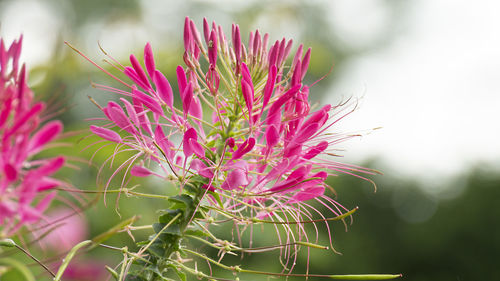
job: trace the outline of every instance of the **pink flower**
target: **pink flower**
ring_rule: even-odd
[[[55,195],[54,188],[64,184],[51,176],[64,165],[64,157],[59,157],[48,159],[33,159],[36,154],[44,149],[46,145],[58,137],[64,128],[60,121],[51,121],[44,124],[43,113],[44,103],[34,101],[32,92],[26,83],[27,77],[25,66],[19,67],[19,56],[21,51],[22,37],[7,48],[4,44],[4,39],[0,39],[0,189],[0,237],[11,236],[24,225],[38,221],[43,215]]]
[[[128,169],[138,161],[143,165],[149,159],[160,165],[160,170],[166,173],[165,178],[180,179],[180,187],[196,177],[195,185],[226,196],[221,197],[227,210],[237,213],[246,208],[253,214],[264,214],[271,217],[278,213],[295,213],[299,216],[306,216],[307,211],[302,211],[308,200],[317,200],[338,216],[345,208],[323,193],[328,186],[325,182],[328,176],[343,173],[366,179],[362,174],[374,174],[373,170],[332,161],[337,144],[354,136],[328,132],[336,123],[350,112],[348,107],[327,105],[312,112],[308,98],[310,89],[303,82],[311,57],[311,48],[304,52],[302,44],[297,48],[291,65],[285,65],[292,51],[293,42],[284,38],[268,47],[268,34],[262,35],[258,30],[250,33],[248,45],[243,42],[238,25],[232,24],[230,43],[221,27],[203,20],[203,38],[190,18],[186,18],[184,28],[184,61],[187,67],[177,66],[176,71],[182,108],[173,107],[173,91],[167,79],[155,66],[152,49],[149,43],[145,47],[143,60],[146,72],[135,55],[130,56],[131,66],[120,69],[135,85],[129,85],[129,91],[111,90],[133,98],[134,110],[129,110],[129,102],[122,98],[122,105],[111,102],[103,110],[108,123],[101,127],[91,126],[92,132],[109,141],[117,143],[122,150],[136,151],[136,155],[117,169]],[[153,173],[134,166],[131,175],[146,176]],[[204,120],[201,104],[205,105],[204,110],[210,109],[211,120]],[[118,131],[109,131],[113,126]],[[199,63],[202,58],[207,63]]]

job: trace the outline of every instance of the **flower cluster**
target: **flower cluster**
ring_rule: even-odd
[[[116,145],[115,153],[107,160],[112,161],[118,153],[134,153],[131,157],[119,165],[107,182],[107,189],[112,179],[122,171],[136,177],[156,176],[173,182],[183,191],[185,187],[194,197],[190,202],[206,203],[210,212],[221,214],[243,228],[251,222],[270,222],[283,227],[285,236],[276,228],[279,241],[288,257],[283,265],[291,271],[295,264],[288,259],[297,252],[297,241],[309,240],[304,223],[327,222],[329,218],[342,216],[348,210],[325,194],[328,176],[343,173],[366,179],[360,174],[373,174],[372,170],[333,161],[335,145],[353,136],[330,132],[330,128],[351,111],[344,104],[328,105],[315,109],[308,101],[310,87],[303,83],[311,58],[311,50],[299,45],[292,58],[292,40],[281,39],[269,46],[269,35],[256,31],[250,33],[247,46],[242,41],[239,26],[233,24],[229,41],[221,27],[204,19],[202,35],[191,19],[186,18],[184,28],[184,66],[176,66],[177,95],[166,76],[157,69],[151,45],[146,43],[143,59],[144,67],[135,55],[130,56],[131,66],[113,65],[133,82],[129,84],[100,68],[128,88],[123,90],[101,85],[95,86],[121,95],[120,102],[109,101],[105,106],[98,105],[104,113],[107,123],[100,126],[93,125],[89,128],[94,134]],[[310,204],[311,199],[329,210],[330,214],[322,213]],[[171,251],[160,254],[168,258]],[[127,181],[124,176],[122,186]]]
[[[61,121],[51,121],[41,125],[45,121],[43,115],[45,104],[34,100],[33,94],[27,84],[27,75],[25,65],[19,66],[19,60],[22,43],[22,37],[7,47],[0,38],[0,238],[10,237],[24,225],[38,221],[43,215],[44,211],[56,195],[55,191],[50,191],[63,183],[50,177],[61,168],[64,163],[64,157],[45,159],[36,158],[36,154],[43,150],[49,142],[56,138],[61,132],[63,128]]]

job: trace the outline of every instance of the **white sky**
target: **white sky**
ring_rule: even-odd
[[[500,150],[498,146],[500,135],[500,1],[477,1],[427,0],[416,2],[410,16],[411,21],[408,32],[396,40],[390,47],[364,56],[354,61],[341,79],[341,84],[331,91],[346,95],[363,96],[360,110],[349,117],[342,125],[347,131],[353,128],[369,128],[382,126],[383,128],[359,140],[344,145],[348,150],[347,157],[357,161],[371,155],[379,155],[395,171],[405,175],[415,175],[429,179],[458,174],[471,165],[486,161],[496,164],[500,163]]]

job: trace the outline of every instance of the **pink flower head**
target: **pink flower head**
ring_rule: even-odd
[[[191,19],[186,18],[184,28],[185,66],[176,67],[178,95],[174,94],[167,79],[155,66],[152,47],[147,43],[143,63],[148,71],[144,71],[140,61],[131,55],[131,65],[120,70],[130,78],[132,85],[126,90],[111,89],[133,99],[134,110],[129,109],[130,103],[124,98],[121,105],[111,102],[103,110],[108,124],[90,127],[93,133],[117,145],[117,150],[136,151],[135,155],[118,167],[117,172],[121,170],[130,171],[130,175],[141,177],[156,174],[146,167],[151,160],[165,172],[164,178],[176,181],[180,187],[188,184],[219,199],[209,201],[238,217],[246,211],[249,216],[277,220],[292,217],[297,221],[305,221],[317,212],[307,201],[314,200],[323,205],[335,216],[347,210],[326,194],[328,176],[344,173],[368,180],[361,174],[374,174],[372,170],[338,162],[332,159],[339,143],[354,136],[331,132],[336,123],[351,112],[348,105],[328,105],[313,111],[308,99],[310,88],[302,83],[311,59],[311,50],[299,45],[291,65],[287,65],[294,41],[283,38],[268,47],[269,35],[256,30],[250,34],[248,45],[243,42],[239,27],[233,23],[230,38],[224,34],[222,27],[204,20],[202,38]],[[173,96],[179,96],[181,106],[174,106]],[[211,111],[204,115],[202,109]],[[207,63],[200,63],[203,58]]]
[[[22,42],[22,37],[7,48],[2,38],[0,41],[0,238],[13,235],[19,228],[28,223],[34,223],[40,219],[55,195],[54,188],[64,184],[51,177],[64,165],[64,157],[59,157],[48,159],[33,159],[35,155],[44,149],[47,145],[61,134],[64,125],[59,121],[44,122],[43,111],[45,107],[44,103],[34,101],[32,92],[27,84],[27,73],[24,65],[19,69],[19,59]]]

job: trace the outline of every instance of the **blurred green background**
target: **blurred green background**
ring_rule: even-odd
[[[371,90],[370,84],[345,86],[356,62],[392,49],[420,23],[414,16],[422,6],[411,1],[329,1],[233,1],[89,0],[85,1],[43,0],[4,1],[0,1],[0,34],[9,42],[24,32],[24,58],[30,70],[30,83],[38,98],[65,110],[60,116],[67,132],[87,129],[90,123],[87,119],[102,115],[88,99],[89,95],[102,104],[119,97],[91,88],[91,82],[119,86],[62,43],[68,41],[101,65],[103,56],[97,42],[113,57],[126,65],[129,53],[140,55],[145,42],[151,42],[158,67],[173,82],[175,66],[182,63],[182,28],[185,16],[192,18],[200,30],[203,16],[222,25],[227,35],[232,21],[239,24],[244,35],[255,29],[270,33],[271,42],[284,36],[293,39],[295,48],[301,43],[314,49],[306,82],[310,84],[324,76],[333,67],[333,72],[312,88],[311,99],[320,103],[337,102],[350,96],[366,96],[372,99],[390,100],[401,92],[383,93]],[[385,139],[385,143],[369,143],[373,135],[384,135],[384,129],[363,138],[356,146],[377,145],[377,153],[363,154],[347,143],[340,146],[346,149],[346,161],[384,171],[385,175],[372,178],[377,184],[377,193],[368,182],[345,176],[328,179],[337,192],[336,199],[347,208],[360,207],[347,229],[340,223],[332,223],[334,246],[342,255],[312,249],[310,272],[322,274],[402,273],[405,280],[496,280],[500,274],[496,256],[500,248],[500,231],[497,221],[500,211],[496,204],[500,194],[500,177],[497,160],[467,159],[452,173],[441,174],[425,167],[426,163],[441,162],[439,155],[419,166],[413,164],[411,158],[406,160],[409,167],[419,167],[410,173],[399,163],[391,163],[389,159],[399,158],[389,147],[401,146],[401,139]],[[107,207],[100,201],[84,211],[89,230],[87,236],[94,237],[121,221],[134,215],[141,215],[138,225],[154,223],[156,210],[166,207],[163,201],[121,197],[116,205],[116,195],[107,195]],[[69,167],[59,174],[78,188],[95,190],[98,167],[111,154],[112,148],[106,148],[97,153],[91,165],[85,163],[97,148],[83,149],[97,139],[84,133],[67,138],[70,147],[50,150],[46,153],[66,153],[75,167]],[[99,248],[77,258],[83,264],[96,265],[102,271],[104,263],[114,267],[121,259],[121,253]],[[273,271],[281,270],[276,255],[257,255],[249,256],[244,264],[249,268]],[[168,194],[169,186],[156,179],[128,183],[141,185],[137,190]],[[126,233],[119,233],[106,243],[118,247],[125,245],[133,248],[133,242]],[[379,115],[365,116],[368,125],[342,129],[352,131],[369,129]],[[255,235],[256,243],[266,244],[272,234],[268,231]],[[304,272],[307,256],[305,250],[299,258],[296,272]],[[34,246],[32,252],[43,259],[55,254],[49,250],[41,250]],[[94,280],[107,277],[98,271],[87,277],[67,280]],[[0,281],[22,280],[21,275],[5,274]],[[267,277],[243,276],[241,280],[267,280]],[[429,150],[424,142],[419,148],[408,146],[407,150]],[[35,265],[31,266],[41,280],[46,277]],[[137,231],[137,239],[146,238],[149,231]],[[446,141],[452,143],[460,140],[458,136]],[[328,242],[322,229],[321,242]],[[409,98],[406,110],[413,111]],[[384,111],[393,110],[389,101]],[[21,255],[10,252],[15,258],[24,259]],[[240,259],[228,259],[228,262],[240,263]],[[109,174],[109,164],[102,173]],[[94,197],[87,195],[87,202]],[[474,109],[466,114],[474,115]]]

